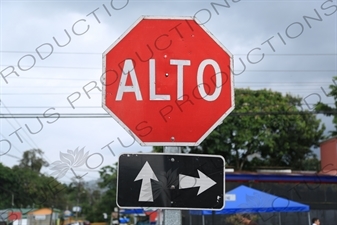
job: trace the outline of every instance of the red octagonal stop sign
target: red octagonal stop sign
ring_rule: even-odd
[[[141,145],[182,146],[188,146],[199,145],[204,138],[223,121],[226,116],[234,109],[234,88],[233,84],[231,55],[219,41],[193,18],[172,18],[142,17],[103,53],[103,108],[119,123],[136,138]]]

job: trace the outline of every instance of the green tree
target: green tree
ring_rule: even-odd
[[[16,177],[15,177],[13,172],[11,169],[11,168],[4,166],[1,162],[0,164],[0,209],[8,208],[13,206],[12,204],[13,202],[12,201],[15,196],[14,197],[14,192],[16,188],[12,185],[16,182]]]
[[[30,149],[32,150],[28,150],[23,153],[23,156],[18,166],[21,168],[29,169],[35,172],[40,172],[41,168],[44,166],[49,166],[48,162],[43,159],[43,151],[40,149]]]
[[[22,206],[25,207],[29,206],[34,207],[57,207],[64,208],[65,192],[65,186],[52,177],[37,173],[34,171],[23,168],[16,166],[12,167],[12,171],[16,180],[13,184],[13,190],[15,190],[15,204],[20,207]]]
[[[76,212],[78,213],[74,215],[78,217],[76,218],[80,218],[88,214],[91,209],[90,196],[90,190],[85,187],[85,182],[82,176],[77,175],[71,178],[71,182],[67,187],[67,198],[66,202],[68,207],[79,206],[82,208],[81,212]]]
[[[336,136],[337,134],[337,76],[334,76],[332,80],[334,84],[329,85],[330,91],[327,95],[330,97],[333,97],[334,101],[335,101],[334,106],[335,107],[332,107],[327,104],[320,102],[318,102],[315,106],[316,111],[325,113],[323,114],[330,117],[333,116],[333,122],[336,130],[330,131],[330,136]]]
[[[236,89],[235,94],[235,109],[199,146],[191,148],[191,153],[199,153],[216,154],[224,156],[227,166],[231,166],[238,170],[252,170],[259,166],[286,166],[295,169],[302,169],[304,159],[313,155],[311,148],[318,146],[323,137],[325,126],[310,112],[301,110],[301,98],[292,96],[288,94],[284,96],[280,93],[269,90]]]
[[[98,196],[100,196],[100,197],[99,201],[94,202],[94,203],[91,208],[91,211],[86,215],[86,219],[90,221],[99,222],[106,222],[103,217],[103,213],[108,213],[106,214],[110,216],[116,206],[116,196],[117,176],[117,172],[116,167],[116,163],[115,166],[106,166],[102,168],[99,172],[100,174],[101,182],[99,182],[99,187],[106,191]],[[98,195],[97,191],[95,194]]]
[[[19,162],[19,165],[16,165],[11,168],[6,167],[0,164],[0,207],[6,208],[13,207],[21,208],[22,207],[55,207],[64,208],[65,200],[65,190],[66,186],[57,181],[54,177],[47,176],[39,172],[43,166],[48,166],[48,163],[43,158],[43,151],[39,149],[32,149],[24,152],[22,158]]]
[[[308,158],[303,161],[303,164],[304,170],[309,171],[315,171],[319,172],[321,169],[320,160],[318,160],[316,155],[315,155],[312,157]]]
[[[31,170],[17,166],[11,168],[4,166],[0,162],[0,208],[7,208],[14,207],[18,208],[25,207],[49,207],[53,206],[55,207],[64,208],[65,196],[65,186],[57,181],[55,178],[44,175]]]

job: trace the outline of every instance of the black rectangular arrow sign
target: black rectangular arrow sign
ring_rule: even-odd
[[[122,208],[138,208],[147,207],[167,209],[201,209],[220,210],[224,208],[225,172],[224,158],[222,156],[210,155],[180,154],[163,154],[159,153],[147,154],[124,154],[119,157],[117,181],[117,205]]]

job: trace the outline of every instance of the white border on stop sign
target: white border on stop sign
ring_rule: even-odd
[[[206,28],[198,19],[191,16],[177,16],[173,17],[161,16],[142,16],[134,22],[118,39],[103,52],[103,62],[102,72],[103,80],[106,80],[106,72],[105,74],[106,66],[106,57],[107,53],[111,51],[126,35],[144,19],[173,20],[194,20],[209,36],[211,38],[230,56],[230,70],[231,88],[232,86],[231,94],[231,98],[232,106],[216,121],[201,137],[197,142],[144,142],[137,137],[113,112],[105,105],[105,96],[106,88],[102,81],[102,105],[103,109],[109,113],[115,121],[119,124],[142,146],[198,146],[216,127],[220,125],[225,118],[233,111],[235,107],[234,92],[234,78],[233,73],[234,67],[233,60],[233,56],[227,48],[209,31]]]

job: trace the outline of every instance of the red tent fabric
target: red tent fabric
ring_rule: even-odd
[[[157,211],[145,211],[144,213],[149,216],[150,220],[150,222],[156,222],[157,220]]]
[[[8,217],[10,221],[20,220],[22,217],[22,216],[21,212],[9,212],[9,213]]]

